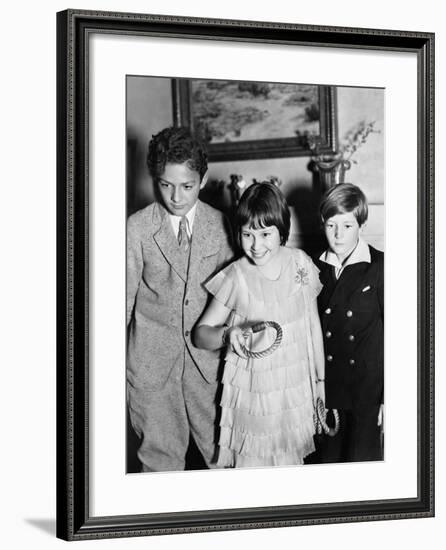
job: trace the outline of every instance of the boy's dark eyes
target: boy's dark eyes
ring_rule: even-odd
[[[333,229],[335,228],[334,224],[327,224],[324,226],[328,229]],[[343,227],[347,229],[349,229],[353,227],[353,224],[345,224]]]

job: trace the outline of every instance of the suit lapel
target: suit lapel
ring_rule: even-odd
[[[346,290],[349,295],[356,289],[360,287],[364,276],[364,273],[370,264],[363,262],[351,265],[345,267],[340,277],[334,285],[331,296],[329,300],[330,306],[332,306],[338,303],[345,303],[346,297],[345,298]],[[334,275],[332,279],[335,279]]]
[[[189,268],[189,277],[191,280],[197,275],[202,258],[218,253],[218,241],[215,236],[214,227],[204,205],[201,201],[198,201],[193,227]]]
[[[334,296],[335,289],[338,283],[335,277],[334,273],[334,269],[331,265],[321,262],[320,267],[320,280],[323,286],[320,296],[320,298],[325,307],[332,303]]]
[[[153,236],[155,241],[166,260],[185,283],[187,279],[187,262],[185,262],[184,253],[180,248],[174,234],[171,222],[167,213],[162,206],[158,205],[158,209],[156,211],[160,226]]]

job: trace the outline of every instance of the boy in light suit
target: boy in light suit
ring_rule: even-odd
[[[215,449],[217,378],[220,360],[219,353],[196,348],[191,339],[192,330],[207,304],[208,294],[203,284],[223,267],[232,257],[230,230],[223,214],[199,200],[198,196],[207,179],[207,155],[202,145],[184,128],[165,128],[150,141],[147,162],[158,197],[157,201],[129,217],[127,232],[127,323],[129,330],[127,357],[127,394],[131,424],[142,442],[138,452],[143,471],[167,471],[184,470],[185,457],[191,433],[207,465],[212,468]]]

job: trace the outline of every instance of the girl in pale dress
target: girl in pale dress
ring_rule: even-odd
[[[218,349],[227,345],[223,381],[218,460],[217,467],[246,467],[302,464],[305,457],[314,451],[314,406],[318,396],[324,401],[324,367],[323,344],[316,300],[321,287],[317,268],[302,250],[285,247],[290,227],[290,213],[284,197],[273,183],[254,183],[243,193],[236,214],[236,229],[243,256],[213,277],[205,286],[214,297],[195,328],[195,345],[207,349]],[[249,329],[261,321],[272,321],[279,324],[282,330],[282,343],[273,353],[256,358],[248,357],[244,350],[264,351],[276,341],[277,329],[269,326],[258,333]]]

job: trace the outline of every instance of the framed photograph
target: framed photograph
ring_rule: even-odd
[[[191,127],[208,145],[208,150],[211,161],[223,161],[303,156],[310,154],[308,139],[309,134],[318,139],[321,152],[333,154],[336,150],[336,120],[334,91],[333,87],[291,83],[243,82],[193,79],[175,79],[173,83],[174,119],[175,125]]]
[[[67,10],[58,14],[58,267],[57,536],[73,540],[426,517],[434,515],[434,332],[433,275],[434,35],[426,33],[187,18],[153,15]],[[220,264],[206,272],[205,265],[223,251],[220,209],[231,220],[242,191],[264,181],[284,195],[292,217],[287,250],[301,249],[317,261],[322,236],[317,205],[324,191],[341,183],[355,183],[367,194],[369,217],[361,232],[370,249],[385,252],[383,299],[385,306],[384,342],[375,349],[384,363],[385,414],[381,417],[380,457],[331,460],[314,459],[312,448],[281,462],[235,463],[235,467],[213,467],[193,415],[204,394],[187,393],[198,384],[210,386],[209,371],[193,370],[194,386],[186,376],[190,352],[173,353],[178,337],[170,333],[180,327],[184,350],[190,350],[190,331],[200,314],[189,294],[181,299],[182,314],[171,308],[180,290],[170,284],[178,274],[188,292],[199,292]],[[180,136],[187,125],[208,151],[207,166],[179,159],[158,170],[152,152],[165,136]],[[138,292],[158,294],[153,274],[160,274],[169,251],[162,246],[177,236],[177,262],[180,250],[189,254],[183,278],[178,263],[160,283],[169,290],[144,318],[144,306],[138,305]],[[194,219],[181,229],[182,202],[177,200],[198,174],[201,188]],[[169,397],[186,424],[166,445],[171,419],[164,388],[172,381]],[[359,316],[365,316],[378,289],[366,283],[358,289]],[[148,219],[171,220],[165,232],[147,238]],[[154,432],[147,432],[145,403],[159,403],[149,412],[159,416]],[[165,168],[179,165],[188,169],[188,180]],[[295,283],[306,285],[309,269],[297,272]],[[136,345],[138,333],[154,345],[144,350]],[[157,364],[146,377],[138,362]],[[213,413],[197,413],[206,421],[219,414],[216,400]],[[334,357],[324,353],[326,375]],[[163,455],[161,466],[153,466],[156,454]],[[345,310],[346,319],[355,318],[356,311]],[[134,282],[132,271],[138,265],[139,278]],[[212,218],[202,225],[203,211]],[[166,447],[176,449],[167,460]],[[199,363],[191,352],[190,366]],[[330,331],[322,322],[325,340]]]

